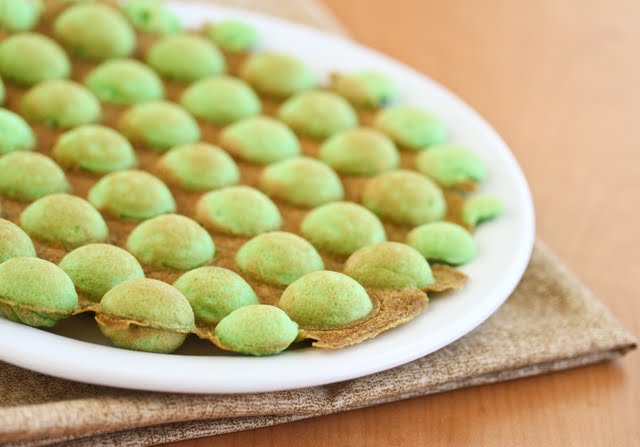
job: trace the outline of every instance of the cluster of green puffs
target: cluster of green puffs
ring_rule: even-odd
[[[93,1],[71,2],[53,22],[55,40],[33,31],[43,13],[45,4],[39,0],[0,0],[0,30],[9,35],[0,41],[0,106],[7,99],[3,81],[28,89],[19,103],[19,114],[0,107],[0,196],[29,204],[19,216],[19,225],[0,218],[0,313],[10,319],[34,326],[50,327],[79,310],[79,301],[93,302],[100,330],[118,347],[155,352],[173,352],[199,327],[215,328],[213,341],[224,349],[257,356],[279,353],[299,338],[299,328],[329,328],[347,326],[370,316],[374,306],[365,288],[425,288],[435,281],[428,261],[459,265],[473,260],[478,250],[468,229],[502,212],[502,202],[486,195],[467,198],[461,212],[465,227],[443,220],[448,212],[443,189],[471,190],[488,176],[484,161],[468,149],[448,143],[446,127],[437,117],[415,106],[391,105],[398,98],[397,86],[385,76],[371,71],[332,75],[329,87],[321,90],[315,72],[296,57],[277,52],[254,52],[260,37],[250,24],[231,20],[205,26],[203,34],[186,33],[170,9],[156,0],[130,0],[120,8]],[[245,279],[233,271],[212,265],[216,244],[208,231],[249,238],[234,257],[241,274],[284,289],[276,306],[263,305]],[[50,158],[34,151],[38,141],[29,123],[65,130],[56,141]],[[104,217],[139,222],[126,241],[125,249],[109,244],[109,229]],[[85,199],[72,195],[64,169],[100,176]],[[168,185],[201,193],[192,218],[176,214],[176,202]],[[280,231],[284,220],[276,203],[311,209],[300,223],[300,235]],[[346,201],[340,175],[367,177],[359,204]],[[68,54],[98,63],[81,83],[69,80],[72,67]],[[255,188],[241,185],[237,161],[264,166]],[[163,154],[151,173],[138,169],[134,145]],[[143,266],[184,271],[173,285],[145,277]],[[102,103],[126,107],[115,130],[101,125]],[[67,253],[57,265],[37,257],[34,243],[63,248]],[[223,127],[217,146],[203,141],[197,119]],[[412,228],[404,243],[388,242],[383,222]],[[238,77],[228,76],[224,53],[247,53]],[[163,79],[189,84],[176,104],[167,100]],[[133,58],[137,46],[136,31],[157,37],[141,61]],[[321,141],[317,158],[303,156],[298,135]],[[283,101],[275,118],[264,116],[259,94]],[[342,274],[326,270],[321,253],[346,260]],[[414,170],[400,169],[400,150],[418,152]],[[359,126],[357,109],[377,110],[371,127]]]

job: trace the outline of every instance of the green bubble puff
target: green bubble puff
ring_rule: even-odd
[[[344,197],[344,190],[339,177],[329,166],[312,158],[306,157],[295,157],[271,164],[264,169],[259,180],[259,188],[270,196],[296,206],[313,207],[333,201],[340,200]]]
[[[160,100],[165,97],[165,90],[161,80],[155,72],[142,63],[133,59],[115,59],[104,62],[91,71],[84,80],[86,86],[102,101],[110,104],[129,105],[142,102]]]
[[[19,257],[31,257],[36,256],[36,252],[33,243],[27,234],[19,227],[10,221],[0,218],[0,264],[12,258]]]
[[[245,354],[260,356],[277,354],[286,349],[298,337],[298,326],[280,309],[273,306],[256,304],[242,307],[234,311],[226,317],[216,326],[215,335],[218,339],[220,344],[226,349]]]
[[[480,195],[469,198],[465,202],[462,211],[462,218],[465,223],[472,226],[475,226],[485,221],[495,218],[504,212],[504,203],[498,198],[485,195]]]
[[[146,62],[161,75],[170,79],[182,82],[192,82],[206,77],[224,73],[226,66],[224,58],[218,49],[205,39],[194,35],[180,34],[163,38],[154,44],[147,53]]]
[[[137,31],[158,36],[162,36],[179,32],[181,29],[181,25],[178,19],[171,9],[165,4],[156,0],[130,0],[122,6],[122,11],[127,18]]]
[[[279,121],[265,116],[261,116],[243,119],[225,128],[220,135],[220,144],[233,155],[249,162],[259,164],[267,164],[293,157],[298,156],[301,152],[299,141],[293,132],[285,125]]]
[[[278,111],[278,117],[292,129],[300,134],[316,139],[323,139],[343,130],[358,126],[358,117],[349,103],[343,98],[333,93],[322,91],[309,91],[299,93],[284,102]]]
[[[140,224],[129,235],[126,245],[127,249],[143,264],[179,270],[187,270],[201,266],[210,262],[215,254],[215,245],[209,234],[203,228],[190,218],[179,215],[172,214],[155,217]]]
[[[67,78],[71,72],[71,65],[67,56],[59,45],[51,39],[41,34],[35,33],[22,33],[11,36],[0,42],[0,74],[8,81],[25,86],[31,86],[46,80]],[[30,57],[24,57],[26,53]]]
[[[56,19],[54,23],[54,32],[59,41],[78,57],[94,60],[103,60],[113,58],[130,56],[136,48],[136,37],[132,28],[119,11],[107,5],[100,3],[87,3],[72,6],[63,11]]]
[[[341,273],[330,271],[316,271],[303,276],[287,287],[282,295],[278,305],[296,322],[303,327],[322,328],[340,326],[355,322],[367,316],[373,309],[372,302],[364,288],[357,282],[348,276]]]
[[[362,127],[351,129],[347,129],[332,136],[321,145],[318,154],[319,158],[333,168],[339,173],[347,175],[374,175],[398,167],[399,163],[399,154],[392,141],[379,131],[372,129]]]
[[[362,197],[362,204],[382,218],[398,224],[414,226],[442,219],[445,215],[447,207],[441,189],[429,179],[417,173],[406,170],[396,170],[383,173],[369,180],[365,186]]]
[[[216,76],[202,79],[190,85],[181,96],[181,104],[191,113],[195,116],[216,124],[225,125],[239,120],[257,115],[261,112],[262,107],[259,99],[250,87],[242,80],[228,76]]]
[[[11,320],[32,326],[41,327],[53,327],[61,320],[69,317],[78,305],[78,297],[72,281],[59,267],[52,263],[35,257],[15,257],[0,264],[0,313]]]
[[[416,164],[418,171],[430,177],[443,186],[454,187],[461,184],[482,182],[486,177],[486,167],[482,160],[474,153],[462,147],[451,145],[438,145],[430,148],[420,153],[416,159]]]
[[[0,109],[0,134],[2,137],[0,140],[0,156],[15,151],[28,151],[34,149],[36,142],[36,138],[34,133],[30,126],[26,123],[22,117],[9,110],[4,109]]]
[[[127,251],[113,245],[96,243],[87,245],[77,248],[66,255],[59,263],[59,267],[67,273],[73,282],[77,290],[84,294],[87,299],[98,303],[106,293],[118,284],[130,279],[144,278],[144,273],[138,261]]]
[[[444,262],[449,264],[458,265],[467,263],[474,259],[477,253],[477,246],[470,233],[460,226],[449,222],[433,222],[418,227],[412,230],[407,236],[406,242],[421,253],[427,260]]]
[[[139,143],[159,152],[164,152],[175,146],[196,142],[200,137],[200,130],[194,118],[181,107],[173,103],[165,101],[152,101],[134,105],[123,114],[119,122],[119,128],[122,133],[135,143]]]
[[[35,27],[44,11],[44,3],[40,0],[0,0],[0,31],[11,32],[9,33],[27,31]]]
[[[362,248],[351,255],[344,266],[344,273],[357,281],[365,287],[382,288],[399,288],[414,287],[423,288],[434,282],[430,266],[423,256],[415,249],[407,245],[395,242],[384,242]]]
[[[100,312],[96,317],[101,332],[117,346],[126,349],[163,353],[173,352],[183,344],[188,332],[192,331],[194,327],[194,315],[189,303],[182,293],[172,286],[161,281],[143,278],[129,280],[121,283],[106,293],[102,299]],[[125,325],[117,324],[121,321],[129,321],[133,324]],[[108,319],[101,318],[104,314]]]
[[[64,192],[70,188],[63,170],[52,160],[40,153],[20,151],[12,152],[0,157],[0,194],[10,198],[22,201],[31,201],[50,194]]]
[[[285,98],[299,92],[313,88],[317,83],[316,76],[308,66],[298,59],[289,55],[273,52],[264,52],[251,55],[241,67],[241,76],[259,92],[271,96],[279,98]]]
[[[265,195],[259,191],[246,186],[234,186],[210,192],[201,197],[196,206],[196,219],[204,226],[214,231],[240,236],[254,236],[262,233],[279,229],[282,224],[282,218],[276,205]]]
[[[20,226],[33,238],[52,245],[60,246],[66,249],[70,249],[91,243],[104,242],[108,239],[108,227],[100,214],[90,203],[79,197],[66,194],[52,194],[39,199],[27,207],[20,216]]]
[[[232,52],[244,52],[249,50],[257,44],[258,40],[258,34],[253,26],[245,22],[234,20],[225,20],[208,26],[205,30],[206,34],[217,46],[225,51]]]
[[[238,308],[259,303],[258,299],[250,285],[238,274],[230,270],[219,267],[212,267],[208,266],[192,270],[183,274],[173,285],[184,294],[193,308],[196,322],[205,325],[214,325]]]
[[[240,174],[237,166],[231,157],[220,148],[206,143],[196,143],[175,147],[168,152],[158,161],[157,168],[160,173],[171,182],[188,190],[205,191],[225,187],[238,183],[240,179]]]
[[[143,220],[163,214],[175,212],[176,204],[171,192],[163,182],[154,176],[144,171],[127,170],[109,174],[100,179],[90,190],[88,194],[88,200],[99,210],[105,212],[118,218],[130,220]]]
[[[398,89],[395,83],[386,76],[376,72],[370,71],[364,71],[350,74],[334,74],[331,79],[331,86],[334,91],[344,97],[357,107],[368,108],[375,108],[380,107],[396,99],[398,95]]]
[[[107,173],[130,168],[136,164],[136,158],[133,148],[126,138],[111,128],[99,125],[84,125],[68,131],[60,136],[54,145],[52,155],[61,166],[68,169],[75,169],[92,173]]]
[[[409,150],[422,150],[430,146],[440,144],[445,141],[447,134],[446,130],[442,122],[434,116],[426,112],[419,108],[411,106],[395,106],[383,110],[378,113],[374,121],[374,126],[394,140],[394,142],[403,148]]]
[[[248,274],[267,283],[282,286],[287,286],[302,276],[310,272],[324,269],[324,262],[314,247],[305,240],[295,234],[283,232],[269,232],[255,237],[244,244],[236,254],[236,262],[241,272]]]
[[[21,106],[21,113],[27,120],[46,125],[53,128],[69,128],[98,121],[101,117],[101,107],[99,101],[91,92],[81,85],[74,82],[63,80],[49,80],[40,83],[27,92],[22,99]]]
[[[350,202],[334,202],[316,208],[306,215],[301,224],[301,234],[318,249],[334,254],[348,256],[360,248],[386,240],[385,230],[382,224],[376,216],[364,207]]]

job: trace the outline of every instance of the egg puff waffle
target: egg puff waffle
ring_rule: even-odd
[[[373,303],[373,310],[364,318],[348,325],[331,328],[301,327],[299,339],[310,339],[316,347],[338,348],[362,342],[398,325],[408,322],[426,309],[428,302],[427,292],[441,292],[462,287],[467,278],[463,273],[444,264],[433,264],[432,269],[436,282],[423,290],[415,288],[397,289],[366,289]],[[219,266],[240,273],[235,261],[236,252],[250,238],[236,237],[214,232],[209,232],[215,242],[216,253],[211,265]],[[124,248],[129,235],[139,222],[126,221],[104,214],[109,230],[109,243]],[[282,230],[300,235],[300,222],[310,210],[295,207],[274,199],[283,218]],[[177,213],[194,218],[196,201],[205,193],[189,191],[167,182],[177,203]],[[71,193],[86,199],[89,190],[101,176],[66,169],[65,173],[71,186]],[[49,128],[43,125],[30,123],[37,137],[36,151],[50,157],[55,140],[66,130]],[[276,305],[284,289],[246,275],[242,275],[254,290],[262,303]],[[155,165],[163,154],[140,145],[135,145],[138,167],[162,178]],[[52,24],[58,13],[69,6],[63,2],[52,0],[47,3],[47,11],[35,31],[53,37]],[[258,179],[264,167],[235,159],[240,172],[240,184],[258,188]],[[341,175],[346,200],[359,203],[367,177],[352,177]],[[444,190],[448,208],[447,220],[462,224],[461,209],[464,197],[454,190]],[[57,264],[70,251],[34,240],[37,256]],[[28,204],[0,196],[3,216],[16,223]],[[172,284],[184,271],[165,269],[142,264],[146,276]],[[73,66],[71,79],[82,84],[86,75],[99,64],[80,59],[68,54]],[[127,107],[102,103],[102,124],[117,129],[117,122]],[[6,82],[7,96],[6,107],[18,113],[21,100],[27,89]],[[198,118],[202,141],[217,145],[221,127]],[[389,241],[404,241],[411,228],[382,221]],[[167,100],[177,102],[188,84],[164,80]],[[225,53],[229,74],[237,76],[239,68],[248,54]],[[346,258],[320,252],[327,270],[342,271]],[[298,135],[304,155],[316,157],[321,142]],[[138,46],[134,57],[140,59],[157,38],[138,33]],[[99,319],[110,319],[100,313],[100,306],[80,295],[80,306],[76,313],[91,311],[97,313]],[[274,117],[282,101],[261,96],[263,114]],[[414,169],[417,152],[400,150],[402,168]],[[360,125],[371,125],[376,110],[357,110]],[[194,333],[219,345],[213,333],[213,326],[195,328]],[[152,326],[149,322],[121,320],[110,324]],[[464,190],[473,189],[473,185],[466,184]]]

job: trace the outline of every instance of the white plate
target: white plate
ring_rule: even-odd
[[[247,12],[201,4],[176,3],[171,4],[187,27],[194,27],[205,21],[238,18],[253,24],[263,37],[261,48],[278,49],[297,55],[325,77],[332,70],[376,69],[395,79],[403,91],[400,102],[418,105],[437,114],[450,130],[452,141],[468,147],[478,153],[488,165],[489,177],[480,192],[498,195],[506,204],[506,214],[495,221],[481,226],[474,235],[480,248],[478,259],[462,268],[471,277],[464,289],[433,301],[427,310],[413,321],[359,345],[336,351],[309,348],[264,358],[223,355],[207,342],[190,339],[176,356],[129,351],[110,347],[89,316],[76,316],[51,331],[36,329],[0,318],[0,359],[19,366],[66,379],[127,388],[173,392],[206,393],[232,393],[263,392],[319,385],[350,379],[395,367],[440,349],[471,331],[493,313],[507,298],[521,278],[530,256],[534,237],[534,216],[532,203],[526,180],[511,152],[491,127],[472,109],[444,88],[417,72],[381,54],[339,37],[277,19]]]

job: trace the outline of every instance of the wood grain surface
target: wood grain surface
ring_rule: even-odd
[[[357,40],[412,66],[449,87],[486,117],[510,145],[527,175],[536,203],[538,234],[616,314],[637,337],[640,333],[640,140],[640,7],[638,0],[535,0],[453,0],[449,1],[399,0],[326,0],[327,4]],[[459,445],[490,446],[636,446],[640,437],[640,356],[636,352],[617,362],[489,386],[473,388],[251,431],[171,444],[175,447],[226,446],[283,446],[295,444],[309,446]]]

